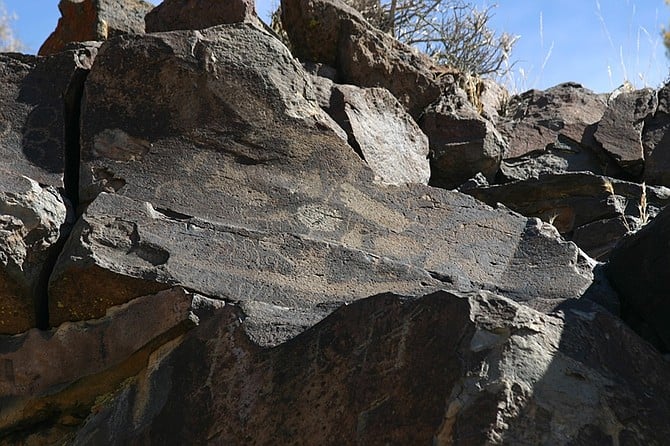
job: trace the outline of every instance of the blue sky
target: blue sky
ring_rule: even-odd
[[[517,93],[530,88],[544,89],[562,82],[576,81],[597,92],[611,91],[627,79],[638,87],[659,87],[668,77],[668,61],[660,34],[663,26],[670,26],[670,8],[661,0],[518,0],[499,0],[491,23],[492,29],[520,36],[511,58],[517,61],[511,74],[504,82]],[[13,24],[17,35],[27,47],[26,52],[34,53],[54,28],[59,17],[58,0],[4,0],[6,10],[19,16]],[[279,0],[257,0],[257,9],[261,18],[266,19]]]

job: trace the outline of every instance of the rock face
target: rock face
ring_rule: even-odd
[[[546,175],[526,180],[497,185],[464,189],[465,192],[491,205],[502,203],[521,214],[540,218],[551,223],[567,238],[573,240],[592,257],[605,260],[617,241],[627,233],[638,229],[645,224],[670,202],[670,190],[664,187],[651,187],[586,173],[565,173],[567,174]]]
[[[486,287],[545,309],[566,298],[579,296],[591,282],[590,264],[575,247],[535,221],[488,208],[466,196],[416,185],[397,188],[373,184],[373,176],[354,152],[324,125],[307,75],[275,38],[249,24],[213,27],[199,32],[177,32],[120,38],[104,46],[87,81],[82,120],[82,200],[92,203],[70,238],[50,282],[52,324],[101,316],[106,305],[115,305],[157,290],[150,287],[180,285],[203,294],[245,302],[249,325],[264,325],[269,310],[282,324],[277,334],[264,334],[266,343],[277,343],[324,316],[334,306],[375,293],[381,285],[415,293],[431,285],[428,277],[466,289]],[[182,265],[192,264],[198,251],[242,254],[240,261],[224,258],[209,265],[211,271],[184,276]],[[91,304],[102,288],[110,298],[99,307]],[[557,279],[550,283],[530,277],[547,272]],[[124,198],[97,196],[100,191],[114,192]],[[159,53],[161,62],[148,64],[149,53],[154,61]],[[504,240],[491,247],[489,239]],[[365,286],[350,288],[352,280]],[[115,74],[120,70],[127,74],[121,79]],[[166,98],[164,91],[179,91]],[[457,247],[456,240],[468,240]]]
[[[431,185],[448,189],[457,187],[480,172],[490,181],[495,177],[505,148],[502,138],[491,122],[482,117],[470,103],[465,92],[457,87],[450,94],[442,96],[439,101],[427,108],[420,121],[421,127],[429,138],[431,159]]]
[[[613,286],[618,292],[622,301],[622,317],[644,337],[665,352],[670,352],[670,330],[667,323],[670,306],[668,298],[668,284],[664,279],[670,266],[667,253],[667,246],[670,235],[669,230],[670,210],[665,209],[652,222],[637,233],[623,239],[612,253],[606,268],[607,274]]]
[[[154,6],[142,0],[62,0],[58,3],[61,15],[56,28],[39,50],[38,55],[48,55],[63,51],[69,43],[74,42],[101,41],[122,34],[144,32],[144,17]]]
[[[664,445],[669,435],[670,397],[668,383],[665,284],[669,189],[659,185],[629,182],[639,166],[621,161],[611,135],[638,136],[652,177],[662,181],[668,94],[626,93],[606,101],[572,84],[525,94],[506,105],[479,93],[493,89],[441,68],[368,25],[357,13],[331,0],[285,0],[284,13],[290,20],[298,61],[270,30],[253,20],[201,29],[115,35],[100,45],[75,45],[53,56],[0,55],[0,153],[5,161],[0,167],[0,445],[286,444],[437,444]],[[203,17],[183,13],[192,3],[169,1],[160,15],[174,27],[195,27]],[[443,189],[425,185],[427,142],[416,121],[430,134],[433,180],[441,175]],[[529,145],[512,158],[505,145],[525,140]],[[609,263],[597,263],[558,231],[599,259]],[[463,177],[459,190],[444,190]],[[634,105],[630,97],[652,98]],[[105,12],[97,1],[95,17]]]
[[[0,334],[15,334],[36,326],[46,327],[47,323],[47,297],[46,284],[54,258],[58,253],[58,241],[67,231],[67,202],[61,193],[77,188],[73,170],[78,168],[77,149],[72,143],[78,136],[78,103],[85,77],[97,51],[96,46],[76,46],[58,55],[42,58],[13,54],[0,54],[0,70],[3,86],[0,92],[0,154],[3,160],[0,170]],[[74,169],[67,169],[68,161],[74,161]]]
[[[425,107],[436,99],[440,93],[440,85],[432,70],[434,66],[430,60],[416,50],[400,43],[388,35],[370,26],[359,13],[338,0],[283,0],[281,4],[281,19],[292,45],[295,55],[302,60],[323,63],[337,68],[339,82],[365,87],[383,87],[390,91],[407,109],[413,117],[418,118]]]
[[[658,91],[658,106],[653,117],[645,122],[642,135],[642,142],[644,150],[645,167],[644,170],[644,179],[647,183],[670,186],[670,85],[666,85]]]
[[[594,137],[602,146],[604,151],[610,155],[631,178],[636,179],[640,178],[644,168],[644,151],[641,139],[644,123],[654,114],[657,104],[656,92],[649,88],[641,90],[623,92],[612,99],[598,127]]]
[[[145,18],[146,32],[156,32],[176,30],[196,30],[218,25],[258,20],[253,0],[231,0],[215,2],[208,0],[165,0],[147,14]]]
[[[361,89],[350,85],[337,85],[332,88],[327,110],[331,116],[347,133],[350,144],[359,152],[381,182],[396,185],[411,183],[427,184],[430,177],[430,168],[428,158],[429,148],[428,139],[411,117],[407,114],[402,106],[387,90],[380,88]]]
[[[230,305],[186,335],[182,343],[159,357],[109,399],[102,401],[73,439],[72,444],[212,443],[221,444],[437,444],[663,444],[669,429],[664,421],[670,413],[665,397],[668,371],[659,354],[613,317],[586,305],[564,310],[560,317],[545,315],[485,291],[469,296],[440,292],[413,300],[390,294],[376,296],[342,308],[304,334],[273,349],[261,349],[248,341],[241,326],[239,311]]]

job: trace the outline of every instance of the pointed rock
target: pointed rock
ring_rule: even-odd
[[[197,30],[223,24],[229,24],[241,22],[261,22],[256,14],[254,0],[227,0],[223,1],[201,0],[164,0],[147,14],[145,18],[146,32],[157,32],[177,30]]]

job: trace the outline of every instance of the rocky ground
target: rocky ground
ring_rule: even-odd
[[[670,435],[669,295],[670,187],[670,87],[596,94],[572,82],[507,98],[499,86],[436,66],[423,55],[374,28],[339,0],[282,0],[282,17],[291,50],[255,16],[253,3],[167,0],[155,8],[141,0],[61,0],[62,19],[37,56],[0,53],[0,246],[0,445],[74,444],[405,445],[664,445]]]

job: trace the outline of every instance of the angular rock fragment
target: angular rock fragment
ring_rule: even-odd
[[[222,1],[200,0],[164,0],[148,13],[145,18],[146,32],[156,32],[176,30],[197,30],[223,24],[229,24],[241,22],[260,21],[256,14],[254,0],[230,0]]]
[[[477,110],[470,103],[465,92],[459,88],[455,88],[442,96],[440,100],[428,107],[422,116],[420,122],[421,128],[428,137],[430,144],[431,174],[431,185],[449,189],[457,187],[480,172],[490,181],[494,178],[505,150],[505,143],[491,122],[481,116]]]
[[[390,91],[406,108],[416,120],[425,107],[436,99],[440,93],[440,84],[432,70],[435,66],[426,56],[414,49],[399,42],[387,34],[370,26],[357,11],[338,0],[283,0],[281,4],[281,19],[292,45],[292,49],[297,57],[305,61],[318,62],[335,67],[339,73],[338,82],[365,87],[383,87]]]
[[[644,123],[653,116],[657,106],[657,99],[655,90],[647,88],[642,90],[622,92],[611,100],[600,122],[594,135],[595,139],[601,144],[604,152],[611,156],[631,179],[640,179],[644,169],[644,151],[641,139]]]
[[[4,171],[0,167],[0,334],[16,334],[46,323],[46,282],[50,270],[49,259],[58,253],[53,251],[61,235],[61,227],[66,221],[66,207],[61,196],[56,189],[50,186],[41,186],[36,182],[24,176],[16,176]]]
[[[567,243],[546,226],[502,209],[496,211],[462,194],[416,185],[396,187],[373,184],[373,175],[356,154],[327,127],[304,69],[273,36],[247,23],[192,31],[146,34],[106,42],[87,81],[82,120],[82,204],[92,203],[65,249],[50,282],[53,323],[99,315],[107,305],[121,303],[148,291],[147,286],[167,287],[178,284],[207,295],[243,302],[249,314],[245,328],[275,324],[278,332],[258,342],[272,346],[304,329],[342,303],[362,298],[383,288],[415,294],[438,281],[446,286],[467,289],[486,287],[545,310],[568,298],[580,296],[592,281],[591,264],[572,243]],[[113,302],[96,303],[106,282],[117,284]],[[348,288],[347,280],[361,285]],[[81,264],[86,274],[76,272]]]
[[[624,238],[612,252],[606,268],[607,276],[622,300],[622,318],[646,339],[665,352],[670,352],[670,327],[667,322],[670,312],[669,288],[667,277],[670,266],[667,247],[670,239],[670,209],[666,208],[656,216],[653,221],[636,233]]]
[[[407,113],[399,102],[387,90],[380,88],[361,89],[351,85],[336,85],[332,88],[328,112],[334,119],[348,134],[350,143],[361,155],[382,183],[399,185],[409,183],[427,184],[430,176],[430,168],[428,158],[429,148],[428,139],[411,117]]]
[[[463,191],[490,205],[500,203],[528,217],[537,217],[554,225],[565,237],[574,241],[589,255],[598,259],[606,259],[609,252],[620,238],[644,225],[670,202],[670,190],[664,187],[654,187],[636,184],[583,172],[541,176],[537,178],[486,187],[472,187]]]
[[[73,432],[88,414],[97,412],[96,406],[106,398],[112,397],[122,383],[132,381],[138,372],[152,367],[152,363],[178,345],[181,336],[209,316],[213,309],[224,305],[176,288],[164,291],[156,295],[142,297],[122,306],[111,308],[100,319],[62,325],[56,329],[47,331],[31,330],[15,337],[0,337],[0,362],[3,366],[0,375],[0,400],[2,407],[0,418],[0,443],[5,444],[21,443],[19,436],[33,434],[41,444],[61,444],[65,436]]]
[[[70,42],[102,41],[122,34],[145,33],[144,16],[153,8],[152,4],[142,0],[60,0],[59,7],[61,14],[56,28],[40,48],[38,54],[44,56],[63,51]]]
[[[531,90],[511,99],[502,122],[501,130],[508,139],[509,147],[505,154],[505,159],[516,158],[538,151],[543,151],[566,140],[582,146],[582,150],[594,146],[593,135],[596,125],[601,119],[607,107],[606,99],[601,95],[596,94],[576,83],[564,83],[543,91]]]
[[[644,150],[645,165],[644,170],[644,181],[649,184],[670,186],[670,84],[667,84],[658,91],[658,106],[652,118],[645,121],[642,136],[642,142]]]
[[[74,446],[107,442],[131,444],[141,441],[155,443],[189,443],[246,444],[477,444],[662,444],[670,433],[666,420],[670,413],[666,389],[670,372],[659,354],[611,315],[584,301],[565,308],[557,315],[545,315],[491,293],[481,292],[465,296],[444,291],[415,299],[388,294],[371,297],[342,308],[302,335],[273,349],[261,349],[245,338],[240,313],[229,305],[216,316],[188,333],[181,344],[139,373],[137,381],[124,385],[114,397],[102,401],[73,438]],[[148,397],[141,392],[148,387],[153,391]]]

